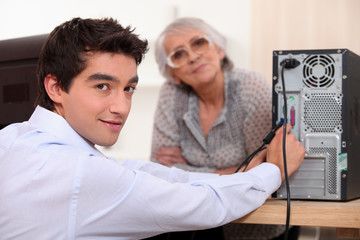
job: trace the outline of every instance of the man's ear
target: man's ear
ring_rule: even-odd
[[[48,95],[52,101],[56,103],[60,103],[61,101],[62,92],[61,88],[58,84],[58,80],[57,77],[51,74],[49,74],[45,77],[44,82],[44,86]]]

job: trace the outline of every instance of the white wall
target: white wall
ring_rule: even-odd
[[[125,158],[148,159],[150,154],[151,136],[154,112],[157,101],[158,91],[163,79],[158,72],[153,53],[153,46],[156,38],[167,24],[178,17],[193,16],[202,18],[220,31],[228,40],[228,52],[230,57],[234,62],[236,66],[249,67],[249,54],[250,0],[224,0],[220,1],[196,0],[105,0],[101,1],[89,0],[59,0],[55,1],[45,0],[17,0],[9,1],[1,0],[0,27],[0,40],[48,33],[56,26],[74,17],[92,18],[109,17],[116,18],[121,24],[136,27],[136,32],[142,38],[148,39],[150,48],[149,52],[146,56],[144,61],[139,67],[140,82],[133,98],[133,103],[131,112],[118,141],[112,148],[99,148],[107,154],[121,159]]]
[[[360,0],[256,0],[251,0],[251,31],[250,68],[263,74],[269,81],[272,77],[272,54],[274,50],[290,50],[313,49],[337,49],[346,48],[360,55]]]

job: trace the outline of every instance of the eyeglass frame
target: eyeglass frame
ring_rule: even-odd
[[[176,65],[172,62],[171,57],[179,50],[186,50],[184,51],[189,52],[189,49],[186,47],[180,47],[176,49],[169,53],[166,59],[167,65],[168,65],[172,68],[179,68],[184,65],[178,66]],[[194,42],[199,39],[203,38],[207,40],[209,44],[207,52],[211,47],[213,42],[212,42],[211,38],[207,35],[197,36],[196,40],[190,42]],[[190,45],[190,50],[194,52],[191,48],[191,44]],[[206,53],[205,51],[204,53]]]

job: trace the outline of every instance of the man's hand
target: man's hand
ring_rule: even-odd
[[[289,134],[291,127],[288,123],[287,127],[286,144],[286,153],[287,167],[288,177],[292,174],[298,169],[302,162],[304,158],[305,154],[305,150],[303,146],[296,139],[295,135]],[[283,129],[282,127],[276,132],[275,136],[267,148],[268,149],[267,154],[266,162],[272,163],[276,165],[280,168],[282,180],[284,180],[285,176],[284,171],[282,143],[283,141]]]
[[[177,163],[188,164],[187,162],[182,156],[180,147],[163,147],[159,149],[155,156],[156,160],[161,164],[168,166],[171,166]]]

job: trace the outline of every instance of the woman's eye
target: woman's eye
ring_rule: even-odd
[[[202,46],[202,45],[206,44],[206,40],[203,38],[199,38],[201,39],[197,39],[194,43],[194,45],[198,46]]]
[[[98,87],[97,88],[104,91],[109,89],[108,85],[104,84],[100,84],[96,86]]]
[[[180,50],[176,51],[173,55],[174,58],[177,59],[181,58],[185,55],[184,50]]]

